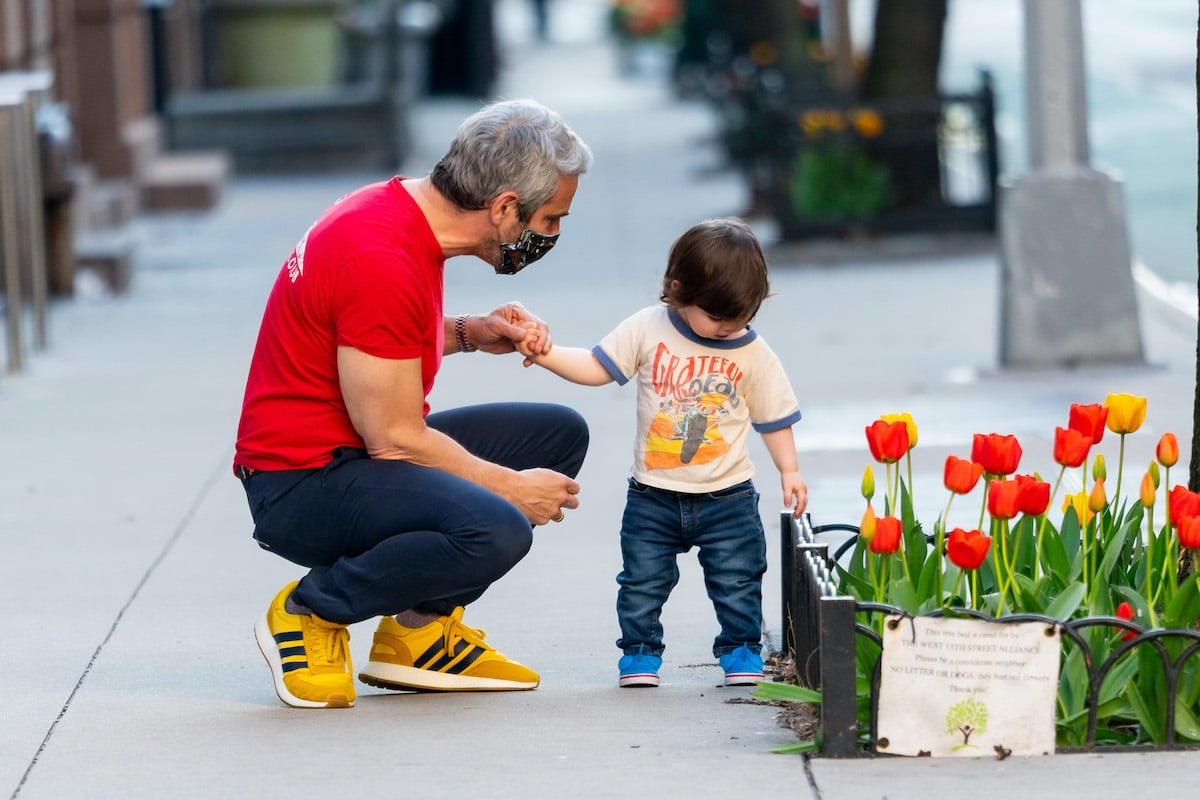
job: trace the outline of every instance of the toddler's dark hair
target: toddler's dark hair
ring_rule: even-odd
[[[717,319],[733,321],[751,320],[770,291],[766,260],[759,242],[747,224],[739,218],[730,217],[705,221],[695,225],[679,237],[671,247],[661,289],[660,300],[672,307],[696,306]]]

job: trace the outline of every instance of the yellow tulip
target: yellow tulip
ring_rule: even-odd
[[[869,463],[865,469],[861,484],[861,491],[862,495],[869,503],[873,497],[875,489],[875,482],[872,468]]]
[[[1144,508],[1152,508],[1155,502],[1157,488],[1156,483],[1149,471],[1143,477],[1140,487],[1140,500]]]
[[[1127,394],[1110,394],[1106,398],[1105,405],[1108,410],[1106,424],[1109,430],[1117,434],[1124,434],[1136,432],[1144,422],[1147,402],[1145,397],[1140,397]]]
[[[1062,509],[1065,513],[1070,508],[1074,508],[1080,524],[1084,528],[1093,518],[1094,514],[1089,507],[1089,495],[1085,492],[1081,492],[1067,496],[1064,501]]]
[[[879,418],[890,424],[903,421],[907,429],[909,444],[909,450],[913,449],[917,444],[918,430],[917,426],[910,413],[904,412],[881,415]]]

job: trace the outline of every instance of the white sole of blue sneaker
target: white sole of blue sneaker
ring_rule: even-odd
[[[266,613],[255,623],[254,636],[259,649],[271,670],[275,690],[280,700],[287,705],[298,708],[346,708],[354,706],[354,702],[339,694],[332,697],[325,703],[300,699],[289,692],[283,679],[283,670],[276,643],[270,629]]]
[[[724,686],[742,686],[755,685],[764,679],[763,673],[736,673],[726,675],[724,681]]]
[[[632,688],[655,687],[660,686],[660,677],[656,674],[648,673],[624,675],[619,677],[619,685],[623,688]]]
[[[358,677],[362,683],[378,688],[400,691],[424,691],[439,692],[462,691],[515,691],[535,689],[541,681],[522,682],[434,671],[382,662],[369,661]]]

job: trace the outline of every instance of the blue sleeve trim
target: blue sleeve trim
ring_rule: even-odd
[[[626,384],[630,378],[625,376],[598,344],[592,348],[592,353],[617,384],[622,386]]]
[[[752,423],[753,430],[760,434],[773,432],[782,429],[790,427],[800,421],[801,417],[801,412],[797,411],[792,414],[778,421],[763,423]]]

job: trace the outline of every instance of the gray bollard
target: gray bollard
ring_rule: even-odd
[[[17,208],[16,163],[17,154],[14,136],[24,99],[20,92],[0,90],[0,257],[6,302],[6,336],[7,366],[9,373],[21,370],[23,357],[21,316],[22,310],[21,282],[18,240],[19,236]]]

